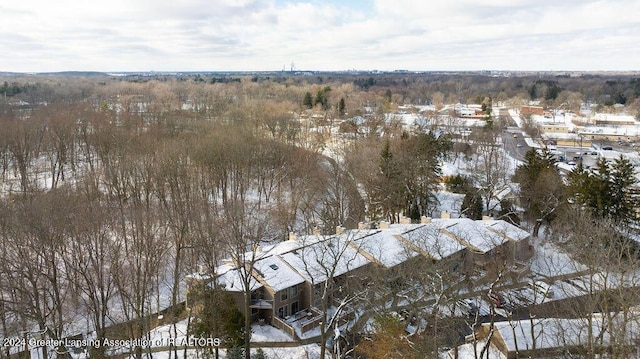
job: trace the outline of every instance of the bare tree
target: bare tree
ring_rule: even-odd
[[[472,146],[475,150],[475,162],[473,168],[472,177],[484,201],[484,209],[489,213],[493,210],[498,203],[495,201],[500,191],[504,190],[508,186],[510,174],[509,171],[509,161],[502,148],[500,142],[501,131],[491,128],[487,128],[475,133],[478,134],[472,138]]]
[[[339,350],[338,341],[341,335],[339,327],[343,324],[342,317],[352,312],[353,308],[360,299],[364,299],[368,293],[365,268],[369,263],[353,246],[352,241],[356,232],[352,231],[345,234],[322,238],[315,242],[305,245],[297,251],[296,257],[287,257],[287,260],[292,260],[303,268],[303,275],[311,284],[311,304],[320,311],[320,357],[324,357],[327,350],[327,341],[331,334],[334,333],[334,350]],[[339,357],[349,354],[343,352]]]
[[[70,314],[75,298],[67,279],[64,274],[63,251],[66,245],[66,237],[69,231],[67,214],[56,209],[61,204],[70,204],[66,193],[51,193],[22,196],[13,205],[3,208],[11,212],[4,213],[3,233],[4,255],[2,266],[2,271],[7,291],[4,300],[5,309],[16,314],[22,319],[23,331],[37,330],[43,336],[57,340],[62,338],[66,333],[65,329],[71,319]],[[50,350],[56,350],[66,354],[66,348],[43,348],[44,356]]]
[[[101,342],[106,338],[106,329],[118,319],[112,317],[111,308],[115,305],[116,293],[116,286],[115,279],[118,275],[121,258],[124,256],[122,245],[116,238],[112,229],[116,223],[113,214],[105,205],[99,201],[99,195],[95,193],[87,193],[87,195],[77,198],[73,208],[74,218],[73,227],[69,234],[69,240],[64,249],[63,259],[67,275],[79,303],[85,308],[88,321],[92,323],[92,327],[95,332],[95,339]],[[91,355],[100,358],[105,356],[105,346],[93,347]]]

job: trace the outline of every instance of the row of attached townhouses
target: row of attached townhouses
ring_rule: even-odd
[[[348,284],[347,279],[359,278],[363,282],[369,272],[380,271],[390,280],[402,278],[403,273],[420,262],[438,263],[439,267],[467,278],[473,277],[477,280],[493,280],[499,270],[517,278],[527,274],[528,266],[523,263],[532,256],[528,232],[504,221],[487,218],[475,221],[467,218],[448,218],[434,219],[423,217],[420,224],[391,224],[381,222],[376,229],[363,229],[345,230],[340,227],[335,235],[325,236],[318,234],[302,236],[290,235],[288,240],[275,245],[258,248],[243,258],[252,258],[250,314],[245,312],[243,279],[248,264],[230,260],[215,268],[214,274],[196,273],[187,277],[187,286],[193,280],[204,281],[209,285],[216,284],[233,295],[239,310],[256,322],[270,324],[283,330],[296,338],[317,327],[320,321],[321,297],[327,281],[331,281],[331,301],[339,297],[343,285],[353,287],[353,281]]]

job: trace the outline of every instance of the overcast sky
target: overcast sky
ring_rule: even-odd
[[[292,63],[300,70],[605,70],[640,70],[640,0],[324,0],[108,0],[18,0],[0,2],[0,71],[34,72],[55,71],[188,71],[273,70],[290,69]]]

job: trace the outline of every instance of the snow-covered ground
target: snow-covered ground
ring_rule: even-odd
[[[252,331],[251,342],[283,342],[294,341],[289,335],[278,329],[272,326],[268,325],[252,325]]]
[[[176,338],[176,342],[180,343],[183,342],[186,337],[187,329],[187,320],[183,320],[175,324],[176,327],[177,337],[174,333],[174,326],[171,324],[160,326],[150,331],[148,338],[154,344],[151,346],[166,346],[169,338]],[[251,341],[256,343],[261,342],[292,342],[293,340],[289,335],[274,327],[269,325],[258,325],[256,324],[252,326],[252,332]]]
[[[186,343],[187,323],[187,319],[176,323],[174,333],[174,326],[170,324],[155,328],[149,332],[146,338],[152,350],[168,346],[172,339],[178,345]],[[316,344],[287,347],[266,347],[262,349],[268,358],[287,358],[296,359],[319,358],[320,348]],[[260,343],[279,342],[293,342],[293,339],[288,335],[280,330],[269,325],[253,325],[251,338],[253,345],[252,354],[255,354]],[[153,352],[153,358],[167,359],[176,357],[167,351]],[[187,358],[196,357],[203,354],[194,349],[189,349],[187,352]],[[226,358],[226,349],[219,350],[220,358]],[[178,358],[184,358],[184,349],[178,350]],[[115,350],[118,348],[109,348]]]
[[[487,343],[486,340],[480,340],[475,343],[475,350],[474,347],[474,343],[470,343],[462,345],[457,348],[458,351],[457,356],[458,359],[476,359],[476,353],[479,355]],[[502,353],[494,346],[489,346],[487,357],[491,359],[506,359],[506,356]],[[455,349],[453,349],[448,352],[440,357],[442,359],[451,359],[456,358],[455,353]]]
[[[269,347],[261,348],[267,358],[274,359],[320,359],[320,347],[316,344],[311,344],[294,347]],[[204,357],[202,352],[201,354],[196,350],[187,350],[187,355],[185,356],[183,350],[179,350],[177,357],[171,352],[159,352],[153,353],[153,359],[175,359]],[[219,351],[220,359],[227,359],[227,352],[224,348]],[[251,356],[254,357],[259,349],[255,348],[251,350]]]

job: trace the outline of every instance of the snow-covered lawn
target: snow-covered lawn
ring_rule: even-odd
[[[263,351],[266,357],[272,359],[320,359],[320,348],[316,343],[307,345],[295,347],[276,347],[262,348]],[[179,350],[176,358],[172,352],[159,352],[153,353],[153,359],[160,359],[203,358],[204,356],[196,350],[187,350],[187,354],[185,358],[184,350]],[[227,353],[225,349],[221,349],[219,352],[220,359],[227,359]],[[258,349],[251,349],[252,357],[254,356]]]
[[[252,325],[252,331],[251,342],[283,342],[294,341],[289,335],[278,329],[270,325]]]
[[[472,343],[465,344],[458,347],[458,352],[457,354],[459,359],[476,359],[476,351],[478,356],[482,350],[486,345],[486,340],[477,340],[474,351],[474,344]],[[494,346],[490,344],[488,352],[488,358],[493,359],[506,359],[506,356],[502,353]],[[441,359],[451,359],[455,358],[455,353],[453,349],[447,353],[441,356]]]
[[[184,320],[176,323],[177,336],[174,335],[174,330],[173,325],[170,324],[157,327],[150,331],[148,339],[153,343],[152,346],[164,346],[169,338],[176,338],[176,343],[181,343],[186,336],[187,330],[187,320]],[[258,325],[256,324],[252,326],[252,331],[251,342],[291,342],[294,340],[289,335],[278,329],[270,325]]]
[[[268,358],[287,358],[296,359],[319,358],[320,349],[317,344],[310,344],[291,347],[266,347],[262,349]],[[187,320],[176,323],[177,337],[174,333],[173,325],[165,325],[155,328],[149,332],[148,339],[152,348],[157,348],[163,346],[167,346],[170,338],[176,338],[175,343],[183,343],[186,337],[187,327]],[[269,325],[252,325],[252,344],[258,346],[260,342],[293,342],[293,339],[288,335],[280,330]],[[161,352],[154,352],[153,357],[157,359],[175,359],[174,354],[167,351]],[[190,349],[187,352],[186,358],[192,358],[201,357],[203,353],[198,353],[198,350]],[[220,358],[226,358],[226,348],[219,351]],[[178,358],[184,358],[184,350],[178,350]],[[258,348],[252,348],[252,355],[256,352]]]

